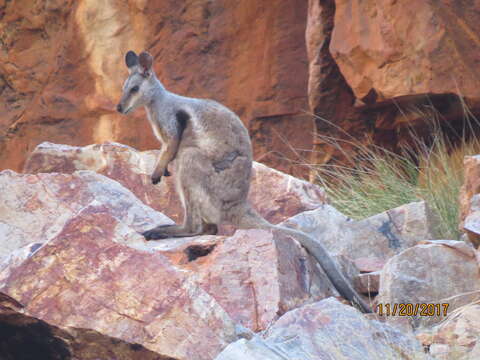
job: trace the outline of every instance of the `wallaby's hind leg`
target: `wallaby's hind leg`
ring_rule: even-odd
[[[206,234],[213,235],[217,234],[218,228],[214,221],[207,221],[205,217],[205,213],[211,214],[216,212],[209,205],[210,199],[205,193],[205,182],[208,182],[208,169],[212,167],[205,163],[206,159],[195,149],[186,149],[178,155],[176,186],[184,209],[184,223],[181,225],[161,225],[147,231],[142,234],[146,240],[152,240],[163,239],[173,237],[188,237]]]
[[[186,203],[188,204],[184,204],[184,209],[185,213],[184,218],[184,223],[181,225],[174,224],[172,225],[161,225],[142,233],[146,240],[155,240],[168,238],[173,237],[186,237],[199,235],[203,233],[204,228],[204,224],[199,215],[197,209],[193,208],[191,203]]]

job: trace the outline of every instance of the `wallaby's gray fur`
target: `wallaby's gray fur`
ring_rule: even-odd
[[[125,60],[130,75],[124,83],[122,98],[116,109],[126,115],[141,105],[145,107],[149,121],[156,136],[162,144],[162,150],[152,176],[152,183],[157,184],[163,175],[169,176],[167,168],[170,161],[176,159],[175,185],[185,211],[183,225],[160,225],[142,234],[148,240],[176,237],[185,237],[203,234],[216,234],[218,224],[231,224],[240,229],[249,229],[254,228],[279,230],[291,236],[298,241],[314,256],[342,296],[358,305],[364,312],[371,312],[370,308],[355,291],[340,271],[331,257],[323,246],[304,233],[296,230],[271,224],[261,217],[250,205],[247,199],[249,189],[252,164],[252,150],[248,131],[239,118],[229,109],[214,101],[180,96],[167,91],[157,78],[152,68],[153,58],[146,51],[137,56],[132,50],[126,54]]]

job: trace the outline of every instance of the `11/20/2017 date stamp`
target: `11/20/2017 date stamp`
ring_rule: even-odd
[[[449,308],[449,303],[405,303],[392,303],[394,304],[386,303],[379,303],[377,306],[377,314],[380,316],[443,316],[447,316],[448,306]]]

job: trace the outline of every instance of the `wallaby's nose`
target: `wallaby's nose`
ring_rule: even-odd
[[[117,111],[121,113],[122,113],[122,112],[123,108],[122,110],[122,106],[123,105],[119,104],[117,106]]]

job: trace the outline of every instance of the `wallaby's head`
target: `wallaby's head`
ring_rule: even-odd
[[[145,105],[150,102],[155,92],[155,87],[158,86],[156,78],[152,68],[153,58],[148,52],[142,52],[139,56],[133,51],[128,51],[125,56],[125,62],[129,72],[129,75],[123,86],[123,93],[120,101],[117,107],[117,111],[123,114],[128,114],[136,108]]]

